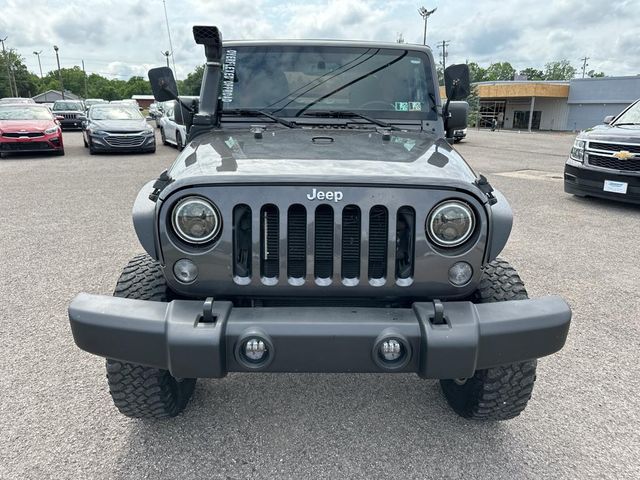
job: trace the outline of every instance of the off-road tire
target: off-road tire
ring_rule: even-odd
[[[106,366],[109,390],[115,405],[121,413],[129,417],[157,419],[174,417],[184,410],[194,390],[196,379],[175,379],[169,371],[111,359],[107,359]],[[170,301],[173,297],[167,285],[159,264],[144,253],[133,258],[124,269],[116,285],[114,296],[162,302]]]
[[[494,421],[511,419],[519,415],[525,408],[531,396],[536,376],[537,360],[533,360],[476,371],[473,377],[463,380],[440,380],[441,387],[447,401],[454,411],[461,416],[469,419]],[[472,299],[476,303],[487,303],[511,300],[522,300],[528,298],[524,284],[515,270],[509,263],[501,259],[496,259],[483,267],[483,277]]]

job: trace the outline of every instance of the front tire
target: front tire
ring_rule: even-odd
[[[487,420],[491,421],[512,419],[520,414],[526,407],[531,396],[536,376],[537,359],[476,371],[472,378],[440,381],[442,390],[447,401],[454,411],[462,417],[477,420]],[[504,260],[496,259],[483,267],[483,276],[473,299],[474,303],[487,303],[511,300],[523,300],[528,298],[524,284],[514,268]]]
[[[111,359],[107,359],[106,366],[109,390],[115,405],[121,413],[129,417],[157,419],[174,417],[184,410],[194,390],[196,379],[177,379],[171,375],[169,371]],[[159,264],[144,253],[133,258],[124,269],[116,285],[114,296],[153,301],[166,302],[172,300],[172,293],[167,286],[165,279]]]

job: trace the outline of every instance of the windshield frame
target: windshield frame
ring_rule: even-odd
[[[430,48],[417,45],[358,42],[320,41],[292,41],[288,42],[268,41],[260,42],[248,41],[226,42],[223,51],[223,60],[226,60],[228,50],[235,50],[236,57],[241,57],[241,49],[252,49],[259,53],[263,51],[271,53],[278,52],[293,52],[305,49],[320,55],[333,52],[357,55],[365,55],[371,52],[387,55],[390,60],[396,58],[392,63],[406,56],[420,58],[425,73],[421,80],[426,82],[422,107],[420,111],[409,111],[355,108],[351,105],[321,105],[325,108],[317,108],[317,103],[327,98],[321,91],[315,100],[306,105],[286,108],[282,108],[277,101],[274,106],[239,106],[224,100],[224,82],[221,86],[223,100],[219,114],[224,117],[226,110],[260,110],[287,119],[302,120],[306,123],[320,123],[327,122],[327,118],[304,116],[308,112],[339,111],[354,112],[391,123],[416,123],[424,121],[438,121],[441,104],[437,77],[432,73],[434,61]],[[363,70],[364,77],[360,78],[357,72],[355,80],[347,81],[335,91],[330,91],[330,96],[389,66],[385,63],[381,68],[375,68],[371,71]],[[320,75],[301,87],[292,88],[286,97],[287,101],[300,89],[312,85],[312,89],[322,85],[325,81],[321,80],[324,75]],[[226,81],[224,70],[222,82]]]
[[[622,124],[627,124],[631,123],[640,125],[640,99],[634,102],[628,106],[625,110],[618,115],[610,125],[615,126]],[[630,118],[624,119],[628,115],[635,115],[635,118]]]

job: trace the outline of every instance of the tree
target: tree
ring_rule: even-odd
[[[487,74],[487,70],[476,63],[467,61],[468,66],[470,74],[470,82],[473,83],[479,82],[486,81]]]
[[[7,65],[10,65],[18,92],[18,96],[27,97],[35,95],[39,89],[40,79],[35,75],[28,71],[24,62],[24,58],[11,48],[4,55],[0,55],[0,98],[13,96],[8,77],[8,72]]]
[[[529,67],[524,69],[519,72],[519,75],[523,75],[527,77],[527,80],[544,80],[544,75],[545,75],[543,71],[535,68]]]
[[[547,80],[569,80],[575,77],[576,73],[576,68],[570,64],[569,60],[563,59],[563,60],[551,62],[545,64],[544,79]]]
[[[193,72],[189,73],[185,79],[179,82],[179,90],[181,95],[199,95],[204,71],[204,65],[198,65]]]
[[[605,77],[606,75],[602,72],[596,72],[595,70],[591,70],[586,74],[591,78],[596,78]]]
[[[486,81],[504,81],[513,80],[516,71],[513,67],[509,62],[498,62],[490,65],[486,70]]]
[[[121,98],[130,98],[134,95],[139,94],[152,94],[151,86],[149,81],[140,76],[133,76],[122,85],[121,92]]]

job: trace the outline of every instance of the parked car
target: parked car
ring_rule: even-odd
[[[11,153],[26,152],[49,152],[59,155],[64,155],[63,138],[59,122],[46,106],[26,103],[18,104],[10,104],[0,104],[0,157]]]
[[[0,100],[0,104],[34,104],[35,102],[34,100],[30,98],[16,97],[5,97],[1,99]]]
[[[53,115],[61,117],[60,123],[63,129],[82,129],[82,120],[85,115],[85,108],[82,101],[72,100],[59,100],[54,102],[52,109]]]
[[[86,112],[92,105],[109,103],[107,100],[95,98],[89,98],[84,101],[85,108]]]
[[[41,103],[41,105],[43,105],[47,107],[50,111],[53,111],[53,107],[54,103],[52,102],[47,102],[45,103]]]
[[[149,114],[150,117],[155,120],[157,118],[162,115],[162,113],[161,106],[159,102],[154,102],[152,103],[151,103],[148,110]]]
[[[640,203],[640,100],[637,100],[617,116],[606,116],[602,124],[583,131],[578,134],[565,165],[564,174],[564,191],[581,197],[590,196],[635,203]]]
[[[187,127],[183,124],[178,123],[176,120],[176,109],[181,107],[176,101],[169,103],[162,121],[161,120],[160,132],[163,144],[174,144],[179,151],[183,151],[187,137]],[[180,98],[187,104],[197,98],[197,97],[184,96]]]
[[[94,105],[89,110],[88,115],[83,124],[83,136],[84,146],[89,148],[90,154],[101,152],[144,152],[151,153],[156,152],[155,131],[146,121],[137,108],[127,104],[115,104],[111,103]]]
[[[467,132],[467,128],[463,128],[465,129],[457,129],[453,131],[453,138],[455,143],[458,143],[462,141],[466,136]]]
[[[556,352],[565,344],[571,317],[569,305],[557,295],[530,300],[520,276],[508,262],[498,256],[506,245],[514,216],[505,197],[472,169],[447,142],[445,132],[465,125],[466,110],[441,106],[434,55],[427,46],[391,43],[310,41],[222,42],[217,27],[195,26],[195,42],[205,46],[206,63],[199,111],[183,120],[189,127],[187,146],[170,168],[141,188],[133,207],[133,226],[146,253],[133,258],[123,271],[113,296],[80,293],[68,307],[71,330],[78,347],[107,358],[106,371],[112,400],[123,415],[148,419],[176,416],[185,408],[199,377],[222,378],[229,372],[322,372],[417,373],[420,377],[440,379],[445,398],[458,415],[476,420],[506,420],[521,414],[530,399],[536,375],[536,359]],[[444,73],[448,98],[461,101],[470,90],[468,65],[451,65]],[[161,67],[148,72],[156,100],[176,100],[177,86],[170,68]],[[556,409],[553,395],[537,398],[537,404]]]

